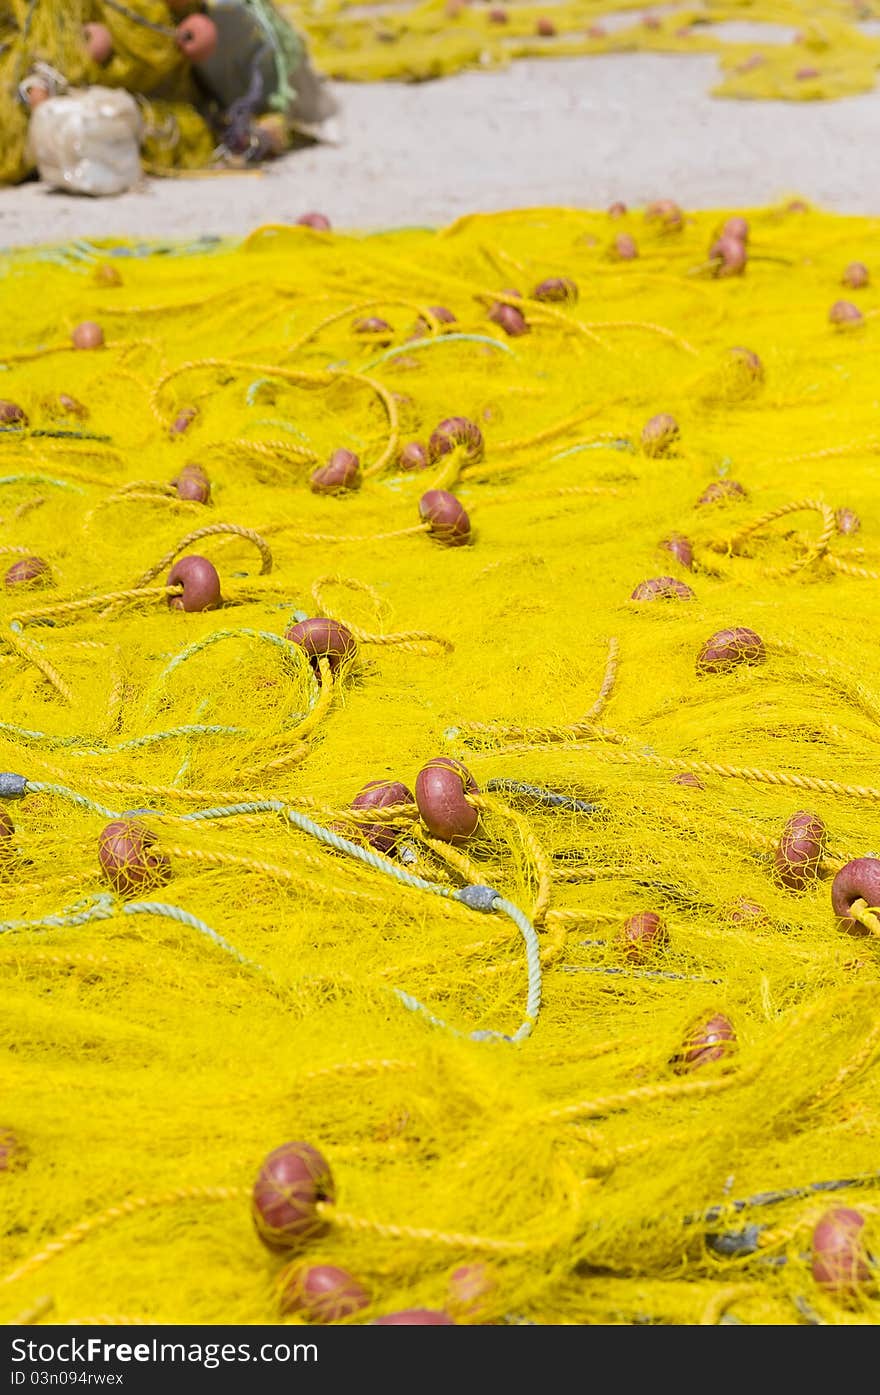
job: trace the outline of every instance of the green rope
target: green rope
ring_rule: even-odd
[[[59,488],[82,494],[83,490],[67,481],[46,475],[38,474],[19,474],[0,477],[0,486],[20,483],[50,485]]]
[[[223,640],[234,638],[247,638],[270,644],[280,649],[288,659],[302,652],[289,641],[273,632],[258,631],[247,627],[235,630],[222,630],[213,632],[200,640],[193,642],[175,655],[156,680],[156,687],[160,686],[174,671],[190,658]]]
[[[278,800],[259,800],[195,811],[181,817],[181,823],[200,822],[257,813],[279,814],[296,828],[338,852],[344,853],[406,887],[461,903],[473,911],[504,914],[518,927],[526,948],[528,986],[524,1020],[512,1036],[493,1030],[475,1030],[468,1034],[471,1040],[518,1043],[530,1036],[540,1012],[542,980],[539,943],[534,927],[522,911],[489,886],[473,885],[457,888],[431,882],[405,870],[372,849],[354,843]],[[4,797],[17,799],[29,793],[52,794],[112,820],[122,816],[62,785],[28,781],[14,775],[0,778],[8,787]],[[0,931],[85,924],[91,919],[102,919],[115,914],[113,898],[102,896],[87,910],[80,909],[81,903],[59,915],[32,922],[11,922],[0,926]],[[201,932],[242,963],[259,968],[233,948],[214,931],[182,909],[159,903],[128,903],[123,906],[123,914],[145,913],[165,915]],[[421,1002],[397,987],[392,992],[408,1008],[458,1036],[464,1035],[432,1014]],[[161,812],[147,809],[126,812],[128,817],[145,816],[164,817]]]
[[[19,920],[0,923],[0,934],[31,930],[78,927],[93,922],[110,919],[119,914],[130,915],[146,914],[165,917],[196,931],[242,965],[271,978],[267,970],[238,950],[204,922],[179,907],[160,902],[138,902],[120,903],[107,893],[97,893],[90,904],[79,902],[62,912],[28,921]]]
[[[88,746],[88,739],[78,735],[66,737],[58,736],[22,728],[10,723],[0,722],[0,736],[14,741],[18,740],[25,744],[45,744],[51,747],[64,747],[79,748],[87,754],[105,754]]]
[[[72,754],[103,757],[116,754],[121,751],[142,748],[167,740],[195,736],[233,735],[249,739],[255,735],[247,729],[217,724],[189,724],[132,738],[115,745],[91,745],[89,739],[78,735],[65,737],[21,728],[9,723],[0,722],[0,736],[26,744],[45,745],[50,748],[71,750]]]
[[[183,757],[177,772],[171,782],[174,787],[181,787],[191,767],[194,744],[189,740],[186,745]],[[199,704],[195,715],[198,719],[204,716],[210,705],[210,700],[206,697]]]
[[[65,786],[59,784],[27,780],[24,794],[48,794],[64,799],[90,812],[98,813],[109,819],[114,820],[120,817],[118,813]]]
[[[255,427],[265,427],[273,429],[279,429],[296,436],[306,443],[312,445],[311,439],[303,431],[282,419],[272,418],[262,418],[251,424]]]
[[[112,437],[108,435],[61,429],[34,429],[19,427],[4,426],[0,428],[0,436],[14,437],[20,439],[50,438],[55,439],[69,439],[89,441],[104,443],[112,442]]]
[[[402,345],[390,349],[363,365],[363,371],[367,371],[399,355],[440,345],[458,342],[481,343],[490,345],[514,357],[516,353],[506,344],[491,336],[460,333],[449,333],[426,338],[411,340]]]
[[[290,80],[290,73],[300,67],[305,54],[305,48],[302,40],[293,28],[264,0],[244,0],[262,29],[273,51],[278,85],[275,92],[269,100],[269,106],[276,111],[285,112],[297,97],[297,92]]]
[[[140,749],[163,741],[180,737],[227,735],[246,737],[251,734],[245,729],[222,724],[188,724],[155,733],[149,733],[120,743],[113,748],[107,748],[111,752]]]
[[[238,950],[204,922],[179,907],[164,903],[152,902],[125,903],[122,909],[124,914],[133,915],[143,914],[163,916],[194,930],[208,939],[215,945],[243,966],[253,969],[271,978],[272,976],[264,967]]]
[[[472,909],[486,912],[495,911],[508,916],[519,929],[526,946],[528,977],[528,991],[524,1021],[512,1036],[493,1031],[470,1032],[471,1039],[519,1042],[531,1034],[541,1007],[541,981],[540,948],[535,930],[522,912],[490,887],[470,886],[457,889],[428,881],[409,872],[369,848],[354,843],[277,800],[267,800],[197,811],[182,817],[185,822],[264,812],[278,813],[294,826],[336,851],[350,856],[407,887],[460,902]],[[419,1003],[401,990],[394,991],[410,1009],[426,1015],[434,1022],[439,1022]]]
[[[611,449],[617,451],[625,451],[634,455],[635,449],[630,439],[620,438],[612,441],[594,441],[576,445],[556,454],[549,458],[549,463],[554,462],[584,451],[598,449]]]

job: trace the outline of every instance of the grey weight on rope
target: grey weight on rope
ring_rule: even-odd
[[[488,913],[495,909],[496,902],[500,900],[500,895],[495,889],[485,885],[471,885],[458,889],[454,894],[454,899],[459,900],[471,909]]]

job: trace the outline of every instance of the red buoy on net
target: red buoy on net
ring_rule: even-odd
[[[28,556],[20,559],[11,565],[6,572],[4,578],[4,584],[7,589],[32,589],[39,587],[51,585],[53,579],[50,567],[42,558],[35,556]]]
[[[338,1322],[367,1307],[370,1301],[368,1290],[348,1271],[333,1265],[322,1264],[307,1266],[301,1265],[284,1273],[280,1295],[280,1310],[282,1315],[298,1315],[304,1322],[321,1324]]]
[[[382,809],[415,804],[415,795],[401,781],[385,780],[374,780],[364,786],[353,799],[351,806],[353,810]],[[356,825],[364,838],[380,851],[384,853],[390,852],[403,830],[401,826],[388,823],[360,824]]]
[[[120,895],[135,896],[166,883],[171,877],[170,860],[164,852],[154,850],[156,835],[136,821],[121,819],[107,823],[99,838],[98,856],[101,869],[115,891]]]
[[[419,812],[430,834],[440,840],[454,844],[463,842],[475,832],[479,822],[480,814],[466,798],[466,794],[479,794],[479,788],[467,768],[452,758],[440,756],[435,758],[421,769],[416,779],[415,796]]]
[[[283,1251],[295,1248],[326,1231],[329,1223],[316,1212],[318,1202],[335,1202],[335,1186],[329,1165],[323,1155],[312,1145],[301,1141],[290,1141],[281,1145],[268,1154],[261,1166],[253,1186],[251,1206],[254,1223],[261,1240],[270,1250]]]
[[[199,612],[215,608],[221,604],[221,590],[219,574],[208,559],[195,555],[188,555],[178,559],[165,579],[168,587],[180,585],[184,588],[182,594],[169,596],[168,603],[171,609],[189,612]]]
[[[319,659],[327,658],[331,673],[335,674],[344,662],[352,660],[357,652],[357,643],[350,630],[339,621],[323,617],[315,617],[299,622],[286,631],[285,638],[305,652],[316,675],[320,675]]]
[[[430,537],[445,546],[456,547],[467,544],[470,540],[471,532],[469,516],[457,498],[448,491],[437,489],[427,491],[419,500],[419,511],[421,519],[430,524]]]

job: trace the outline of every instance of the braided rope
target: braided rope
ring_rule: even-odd
[[[219,523],[206,526],[188,534],[153,566],[135,583],[135,587],[145,587],[161,572],[171,565],[177,556],[192,544],[208,536],[221,535],[232,535],[244,538],[254,544],[260,554],[261,560],[260,576],[272,572],[273,559],[271,549],[262,536],[253,530],[232,524]]]

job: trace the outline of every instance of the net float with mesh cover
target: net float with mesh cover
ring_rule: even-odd
[[[532,298],[539,301],[550,303],[574,304],[579,300],[579,293],[577,284],[568,277],[549,277],[537,284],[532,292]]]
[[[98,842],[98,858],[102,871],[112,887],[119,895],[138,896],[168,882],[171,876],[171,861],[165,853],[155,848],[157,841],[156,835],[137,820],[113,820],[103,829]]]
[[[631,234],[618,234],[614,239],[610,248],[610,255],[620,261],[631,261],[637,259],[639,254],[638,246]]]
[[[103,289],[111,289],[123,285],[123,279],[118,268],[106,261],[95,266],[92,276],[94,284]]]
[[[726,1015],[718,1013],[703,1021],[695,1024],[687,1035],[680,1049],[673,1058],[672,1064],[678,1073],[690,1072],[729,1058],[737,1050],[737,1037],[734,1027]]]
[[[643,451],[649,457],[667,456],[677,444],[680,436],[680,428],[675,418],[668,413],[661,413],[651,417],[642,430],[641,439]]]
[[[427,449],[421,442],[412,441],[407,443],[400,449],[398,463],[401,469],[409,471],[426,469],[430,463]]]
[[[327,659],[331,674],[336,674],[343,666],[352,662],[357,653],[357,642],[348,627],[336,620],[324,617],[313,617],[298,622],[286,631],[285,638],[305,652],[316,675],[320,677],[319,660]]]
[[[479,811],[467,800],[466,795],[479,793],[479,788],[468,769],[455,759],[440,756],[433,759],[418,772],[415,788],[415,797],[419,812],[429,832],[436,838],[453,844],[465,842],[476,830],[480,821]]]
[[[842,507],[835,511],[835,521],[838,532],[844,535],[850,535],[859,531],[861,527],[861,521],[857,514],[852,510],[846,507]]]
[[[448,491],[440,489],[432,489],[423,494],[419,502],[419,514],[421,519],[430,525],[430,536],[437,542],[449,547],[457,547],[467,545],[471,540],[471,528],[469,516],[458,499]]]
[[[762,391],[766,376],[763,362],[753,349],[739,345],[725,350],[715,370],[710,373],[700,386],[700,396],[707,406],[733,405],[754,399]]]
[[[323,1264],[311,1265],[297,1264],[284,1271],[279,1282],[279,1310],[282,1316],[298,1316],[306,1323],[325,1324],[339,1322],[368,1307],[370,1303],[369,1290],[348,1271],[335,1265]]]
[[[864,1231],[865,1221],[864,1214],[852,1207],[841,1206],[829,1208],[816,1222],[811,1237],[811,1271],[815,1283],[838,1300],[851,1303],[865,1297],[870,1287],[876,1285],[877,1275],[866,1248]]]
[[[625,958],[634,963],[643,964],[653,959],[669,945],[670,940],[668,928],[660,914],[652,911],[643,911],[630,916],[624,924],[620,938],[620,944]]]
[[[28,417],[23,408],[16,403],[5,400],[0,400],[0,426],[13,426],[28,427]]]
[[[13,1129],[4,1125],[0,1125],[0,1173],[9,1172],[26,1167],[29,1157],[28,1150]]]
[[[379,347],[388,347],[392,342],[393,329],[389,322],[378,316],[366,316],[358,319],[354,322],[352,327],[355,334],[369,338]]]
[[[744,486],[736,480],[728,479],[712,482],[696,500],[697,507],[715,504],[735,502],[748,497],[748,493]]]
[[[316,469],[310,477],[310,489],[317,494],[337,495],[353,491],[359,488],[361,483],[361,470],[359,456],[346,448],[337,448],[330,456],[326,464]]]
[[[485,444],[482,432],[476,423],[464,416],[456,416],[442,420],[431,434],[428,443],[428,459],[433,463],[457,449],[461,451],[464,460],[469,464],[477,463],[484,458]]]
[[[374,780],[365,785],[352,800],[351,809],[359,811],[370,809],[386,809],[415,804],[415,796],[409,788],[400,781],[388,780]],[[363,837],[381,852],[386,853],[391,851],[404,830],[402,826],[388,823],[366,824],[359,823],[358,828]]]
[[[657,225],[663,233],[680,233],[684,227],[684,214],[682,208],[673,200],[666,198],[650,202],[645,208],[644,217],[646,222]]]
[[[778,844],[774,852],[774,866],[777,878],[783,886],[792,891],[803,891],[816,880],[824,853],[827,839],[827,830],[822,820],[814,813],[802,811],[790,816],[784,827]]]
[[[645,580],[637,585],[631,593],[630,599],[639,602],[645,602],[657,600],[690,600],[695,598],[695,594],[691,588],[684,583],[672,577],[665,576]]]
[[[444,305],[429,306],[429,311],[434,320],[441,325],[449,326],[457,323],[457,317],[453,311]],[[427,320],[420,316],[414,326],[414,333],[418,336],[429,334],[431,327]]]
[[[748,377],[757,382],[763,382],[765,375],[764,366],[759,356],[752,350],[743,346],[734,346],[729,350],[727,355],[728,359],[744,369]]]
[[[766,662],[767,654],[765,643],[756,632],[746,627],[739,626],[719,630],[705,641],[699,652],[696,663],[698,673],[711,674],[723,673],[739,667],[760,665]]]
[[[475,1261],[457,1267],[451,1272],[448,1279],[446,1307],[451,1317],[461,1316],[471,1322],[481,1322],[485,1320],[499,1289],[498,1275],[488,1263]]]
[[[173,420],[169,429],[170,435],[174,438],[179,438],[188,431],[198,416],[198,409],[192,405],[181,409]]]
[[[45,405],[50,414],[66,417],[73,417],[82,421],[87,420],[90,415],[88,407],[76,398],[66,392],[61,392],[47,401]]]
[[[738,924],[742,923],[763,924],[768,923],[769,919],[763,907],[747,898],[738,897],[729,910],[729,919],[733,922]]]
[[[691,543],[686,537],[679,535],[673,535],[659,543],[661,547],[671,553],[682,566],[691,572],[694,563],[693,548]]]
[[[328,1161],[319,1150],[306,1142],[292,1141],[278,1146],[264,1159],[253,1186],[251,1206],[253,1220],[259,1237],[270,1250],[281,1252],[297,1248],[325,1233],[330,1223],[319,1214],[316,1206],[321,1202],[335,1203],[336,1197],[335,1185]]]
[[[488,312],[489,319],[496,324],[510,337],[518,337],[530,333],[530,326],[523,313],[519,308],[504,302],[494,302]]]
[[[4,576],[4,585],[7,590],[18,589],[32,589],[53,585],[52,569],[44,559],[36,556],[30,556],[19,559],[8,568]]]

